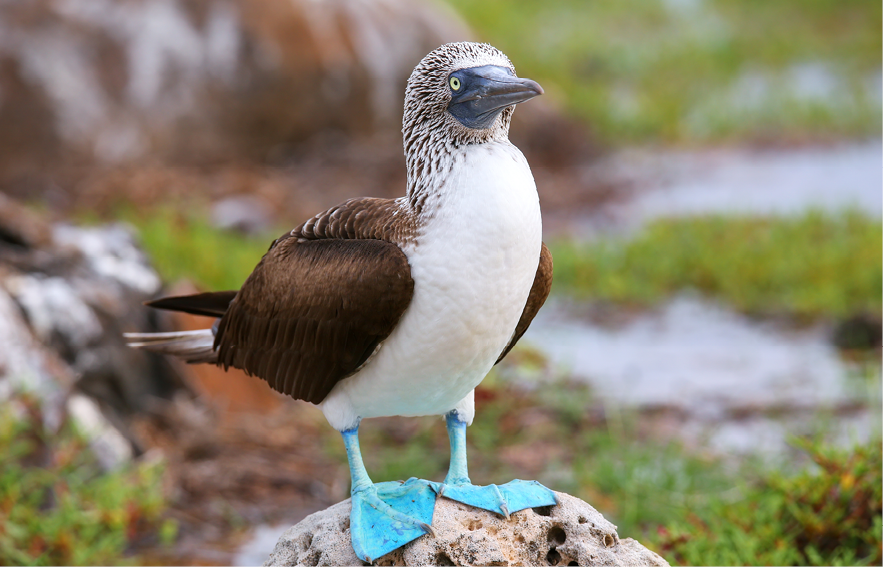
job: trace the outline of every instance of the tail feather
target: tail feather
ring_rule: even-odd
[[[217,354],[214,348],[214,333],[212,329],[202,329],[194,331],[166,332],[158,333],[125,333],[124,336],[129,346],[163,354],[172,355],[182,359],[189,363],[217,363]]]
[[[186,312],[192,314],[213,317],[222,317],[226,312],[230,303],[238,292],[234,291],[223,291],[221,292],[208,292],[185,296],[166,297],[146,302],[145,305],[160,309]]]

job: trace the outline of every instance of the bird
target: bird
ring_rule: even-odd
[[[509,57],[487,43],[459,42],[440,46],[421,59],[406,83],[402,132],[407,175],[406,195],[395,199],[355,197],[318,214],[274,241],[240,289],[163,298],[147,302],[150,307],[216,317],[212,328],[186,332],[126,334],[130,346],[172,355],[189,362],[239,368],[266,381],[274,390],[317,405],[344,440],[352,481],[351,540],[356,555],[369,562],[419,537],[434,534],[431,524],[436,497],[448,498],[508,516],[521,509],[557,504],[554,492],[535,481],[514,480],[502,485],[475,486],[468,477],[465,431],[475,417],[474,390],[497,362],[503,359],[523,335],[550,293],[553,259],[542,239],[542,220],[536,184],[526,158],[507,138],[515,106],[544,93],[538,82],[517,76]],[[413,478],[403,482],[372,483],[362,460],[358,438],[360,420],[376,416],[444,416],[451,447],[450,469],[442,483]]]

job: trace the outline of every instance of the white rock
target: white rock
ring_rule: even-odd
[[[75,349],[83,348],[102,334],[102,326],[94,312],[83,300],[64,277],[46,277],[40,274],[32,275],[23,274],[9,277],[5,283],[6,288],[11,292],[26,314],[31,327],[39,340],[47,344],[52,342],[56,333],[62,338],[66,344]]]
[[[41,401],[46,425],[51,429],[57,428],[61,421],[65,394],[74,382],[73,374],[54,354],[43,349],[41,344],[33,338],[19,308],[11,296],[5,290],[0,280],[0,404],[8,404],[16,393],[27,392],[37,396]]]
[[[474,508],[443,498],[437,500],[432,524],[437,537],[424,536],[374,562],[378,565],[594,565],[665,566],[669,563],[631,538],[620,539],[614,526],[590,505],[575,497],[557,492],[558,506],[525,510],[512,514],[509,520],[491,512]],[[327,565],[363,565],[352,550],[349,527],[350,499],[309,516],[283,534],[264,566]]]
[[[131,443],[113,425],[103,414],[98,404],[92,399],[82,394],[73,394],[68,398],[67,405],[68,412],[78,425],[80,430],[87,438],[93,452],[105,470],[110,470],[130,461],[134,456]]]
[[[146,255],[138,246],[133,230],[122,224],[114,224],[96,227],[79,227],[60,223],[53,228],[53,240],[57,246],[71,248],[81,254],[92,275],[116,283],[124,288],[115,295],[123,297],[129,290],[151,297],[160,290],[162,283],[160,277],[151,266]],[[94,283],[89,282],[88,287],[94,287]]]

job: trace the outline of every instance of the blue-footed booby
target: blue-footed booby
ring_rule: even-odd
[[[525,157],[507,138],[514,106],[544,92],[538,83],[517,76],[510,60],[490,44],[450,43],[430,52],[416,67],[407,82],[402,135],[407,169],[407,195],[396,199],[354,198],[319,214],[276,240],[239,290],[160,299],[147,303],[154,307],[217,317],[213,328],[188,332],[127,335],[131,345],[177,356],[189,362],[239,368],[261,378],[278,391],[318,405],[345,442],[352,479],[351,538],[356,555],[369,562],[431,531],[432,513],[437,495],[506,515],[525,508],[556,504],[554,493],[536,482],[516,480],[503,485],[474,486],[468,476],[464,431],[474,420],[474,389],[521,337],[550,292],[553,258],[541,240],[541,214],[535,182]],[[362,461],[357,436],[360,420],[371,417],[445,415],[451,449],[450,469],[444,481],[371,482]]]

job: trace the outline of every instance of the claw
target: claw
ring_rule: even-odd
[[[506,520],[510,520],[510,513],[508,509],[508,506],[504,503],[500,505],[501,513],[505,516]]]
[[[434,538],[438,537],[435,531],[430,524],[422,523],[421,526],[425,533],[429,535]]]

